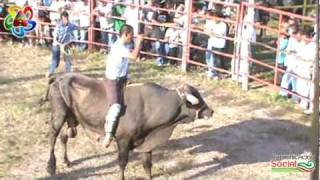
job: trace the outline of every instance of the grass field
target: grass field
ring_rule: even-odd
[[[249,180],[267,180],[271,179],[288,180],[298,180],[309,179],[309,174],[303,173],[271,173],[271,162],[273,155],[279,153],[284,154],[288,153],[303,154],[309,152],[309,136],[311,119],[300,112],[290,101],[279,98],[276,94],[263,89],[257,89],[246,92],[241,91],[234,83],[228,80],[218,81],[207,80],[203,72],[191,72],[184,74],[176,67],[156,67],[152,61],[131,64],[130,78],[134,82],[156,82],[171,88],[176,87],[183,83],[190,83],[199,89],[206,101],[215,111],[212,121],[197,120],[192,123],[180,125],[176,128],[170,141],[155,151],[153,158],[154,163],[153,170],[154,179],[209,179],[226,180],[230,179]],[[0,175],[1,179],[51,179],[45,170],[49,154],[48,132],[49,128],[50,107],[48,103],[41,108],[36,104],[45,91],[46,83],[44,76],[47,71],[51,54],[49,50],[37,48],[22,49],[15,45],[11,46],[0,43]],[[69,158],[75,165],[70,168],[65,167],[62,162],[61,144],[57,144],[57,170],[59,179],[116,179],[118,170],[116,148],[103,149],[95,140],[90,138],[92,134],[79,127],[77,138],[69,140]],[[98,78],[102,78],[104,73],[105,56],[97,53],[83,53],[76,56],[73,60],[75,71]],[[143,170],[139,154],[131,153],[126,173],[127,179],[142,179],[146,177]]]

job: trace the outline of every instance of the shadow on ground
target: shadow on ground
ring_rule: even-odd
[[[205,176],[214,176],[215,172],[224,168],[242,164],[246,165],[263,162],[270,162],[275,154],[300,154],[309,150],[308,140],[308,132],[311,130],[308,127],[285,120],[257,119],[252,119],[228,126],[222,127],[204,132],[203,129],[210,126],[201,126],[191,129],[193,132],[199,132],[199,134],[194,136],[179,139],[171,140],[156,152],[164,151],[168,154],[154,153],[153,157],[154,163],[160,160],[165,161],[175,160],[174,152],[190,148],[191,150],[186,153],[201,155],[210,152],[220,152],[227,155],[220,159],[214,158],[202,163],[190,163],[186,158],[184,166],[169,169],[159,173],[154,174],[154,178],[160,176],[167,174],[173,174],[182,173],[185,171],[198,168],[203,167],[201,171],[184,179],[196,179]],[[107,175],[110,173],[104,173],[104,170],[117,165],[117,161],[115,160],[104,165],[93,167],[88,167],[79,169],[66,173],[62,173],[58,175],[58,179],[63,179],[86,178]],[[80,163],[89,159],[97,159],[107,154],[103,154],[97,156],[81,158],[81,159],[74,161]],[[132,155],[130,161],[141,161],[137,157]],[[50,179],[50,177],[45,177],[44,179]],[[207,122],[210,124],[215,122]]]

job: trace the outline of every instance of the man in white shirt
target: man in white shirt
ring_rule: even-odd
[[[209,36],[206,55],[206,62],[209,68],[207,73],[208,77],[212,78],[216,78],[218,74],[214,68],[219,64],[221,64],[221,58],[220,56],[215,54],[212,50],[222,52],[225,47],[227,41],[223,38],[227,35],[227,25],[226,23],[216,19],[208,19],[210,20],[206,20],[205,30]],[[221,12],[211,11],[210,10],[209,15],[213,17],[217,17],[221,18],[222,16]]]
[[[182,33],[184,32],[176,28],[170,28],[172,27],[168,28],[165,34],[164,40],[168,42],[168,43],[165,44],[165,54],[166,56],[177,57],[180,55],[181,49],[181,45],[175,44],[177,43],[181,43],[182,41]],[[176,25],[179,27],[184,26],[176,22]],[[173,62],[175,62],[174,60]]]
[[[103,141],[103,146],[108,147],[112,141],[116,131],[117,120],[118,120],[121,109],[123,98],[123,88],[125,87],[128,74],[128,71],[129,59],[134,60],[138,57],[138,55],[143,37],[138,35],[135,49],[131,52],[126,46],[131,43],[133,39],[133,28],[129,25],[124,25],[120,31],[120,37],[112,46],[106,62],[106,72],[105,72],[107,84],[106,86],[108,107],[108,111],[106,116],[105,129],[105,137]]]

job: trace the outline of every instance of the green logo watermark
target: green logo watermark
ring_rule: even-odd
[[[274,159],[271,162],[271,168],[272,172],[282,173],[297,172],[312,172],[315,168],[315,164],[313,160],[311,155],[306,155],[286,154],[282,154],[280,155],[274,155]]]

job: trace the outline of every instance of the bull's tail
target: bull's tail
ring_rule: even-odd
[[[52,77],[54,78],[51,78],[48,80],[48,84],[45,95],[44,97],[40,98],[39,103],[40,108],[43,104],[44,105],[47,101],[48,103],[49,98],[48,98],[50,90],[51,84],[55,81],[55,77]]]

